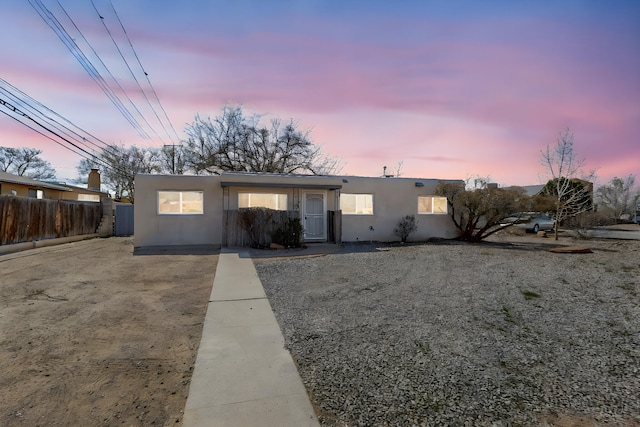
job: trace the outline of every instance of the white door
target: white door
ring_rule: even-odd
[[[326,240],[326,220],[325,213],[326,209],[325,204],[325,193],[321,192],[305,192],[303,200],[304,234],[304,240]]]

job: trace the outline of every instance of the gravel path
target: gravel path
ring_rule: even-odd
[[[323,426],[368,426],[457,425],[464,426],[561,425],[640,425],[640,241],[586,241],[593,254],[554,254],[531,239],[522,243],[435,244],[363,250],[309,258],[258,259],[254,262],[294,358]]]

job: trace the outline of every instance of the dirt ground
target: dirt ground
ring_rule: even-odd
[[[181,423],[218,258],[216,254],[133,254],[133,239],[115,238],[95,239],[0,256],[0,425],[5,426],[117,426],[175,426]]]

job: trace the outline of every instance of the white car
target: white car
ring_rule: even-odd
[[[545,214],[538,212],[519,212],[511,215],[501,221],[500,225],[504,227],[512,225],[535,233],[541,230],[550,230],[555,228],[555,221]]]

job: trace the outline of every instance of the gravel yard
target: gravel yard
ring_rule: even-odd
[[[435,425],[502,426],[523,425],[594,426],[598,425],[639,426],[640,418],[640,241],[595,240],[559,243],[588,245],[594,254],[555,254],[548,251],[554,240],[531,237],[497,238],[482,244],[437,243],[379,248],[366,245],[347,248],[340,253],[306,258],[254,259],[255,264],[295,361],[323,426],[386,426]]]

